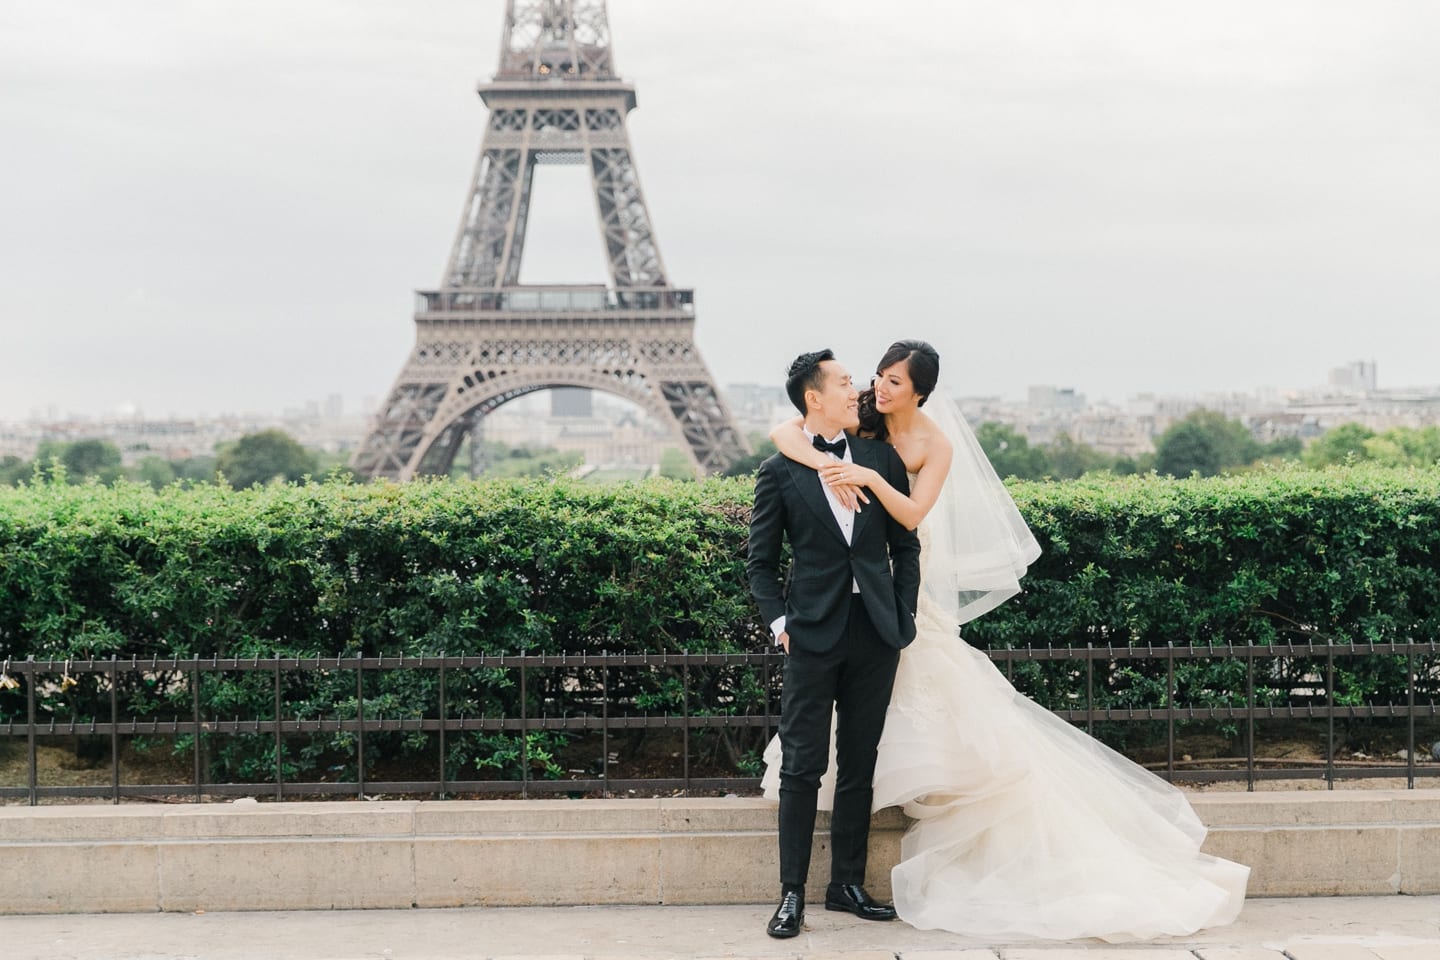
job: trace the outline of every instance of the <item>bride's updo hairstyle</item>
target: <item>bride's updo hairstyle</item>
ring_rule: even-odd
[[[904,361],[914,390],[918,397],[917,405],[922,407],[938,383],[939,367],[939,354],[929,343],[919,340],[902,340],[891,344],[876,366],[877,375],[897,363]],[[859,417],[861,434],[885,441],[887,432],[884,416],[875,407],[875,392],[873,386],[859,393]]]

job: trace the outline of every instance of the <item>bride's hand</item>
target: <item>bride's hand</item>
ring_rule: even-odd
[[[857,487],[874,486],[879,480],[879,476],[874,470],[858,464],[836,461],[821,467],[819,471],[822,480],[831,486],[846,485]]]
[[[876,475],[871,469],[851,463],[835,462],[820,468],[821,480],[829,486],[843,507],[857,512],[862,504],[868,504],[870,501],[861,488],[870,484]]]

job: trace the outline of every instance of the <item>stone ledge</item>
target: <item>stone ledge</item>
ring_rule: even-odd
[[[776,871],[774,803],[749,797],[640,800],[410,801],[303,803],[236,803],[157,807],[80,805],[0,808],[0,860],[7,875],[28,878],[0,892],[0,913],[23,913],[599,904],[709,904],[765,902],[772,896]],[[1252,866],[1251,896],[1440,894],[1440,790],[1192,794],[1192,804],[1210,830],[1205,850]],[[897,859],[906,817],[892,808],[873,818],[869,886],[879,896],[889,896],[889,869]],[[810,883],[823,884],[828,871],[828,820],[820,815]]]
[[[1214,827],[1232,824],[1276,826],[1322,826],[1343,823],[1423,823],[1440,821],[1440,790],[1386,790],[1280,791],[1272,793],[1209,793],[1190,796],[1192,804],[1208,826]]]

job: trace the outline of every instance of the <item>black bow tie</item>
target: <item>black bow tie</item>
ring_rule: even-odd
[[[814,447],[819,450],[831,453],[838,457],[843,457],[846,449],[846,440],[843,435],[833,443],[826,440],[817,434],[813,436],[812,442]]]

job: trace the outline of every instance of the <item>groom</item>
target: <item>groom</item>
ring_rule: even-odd
[[[894,908],[874,901],[863,888],[876,754],[901,649],[915,638],[914,612],[918,596],[920,547],[916,534],[891,519],[874,495],[860,512],[845,508],[811,468],[776,454],[758,468],[747,563],[751,592],[786,657],[782,693],[779,835],[781,901],[766,930],[773,937],[794,937],[802,927],[819,783],[828,766],[832,708],[837,718],[837,774],[831,830],[831,881],[826,890],[825,907],[874,920],[894,920]],[[872,467],[906,496],[910,489],[904,464],[890,445],[846,434],[858,428],[858,395],[849,374],[828,350],[800,355],[790,367],[786,389],[815,445],[837,459]],[[793,557],[788,596],[784,592],[779,563],[783,541],[788,539]]]

